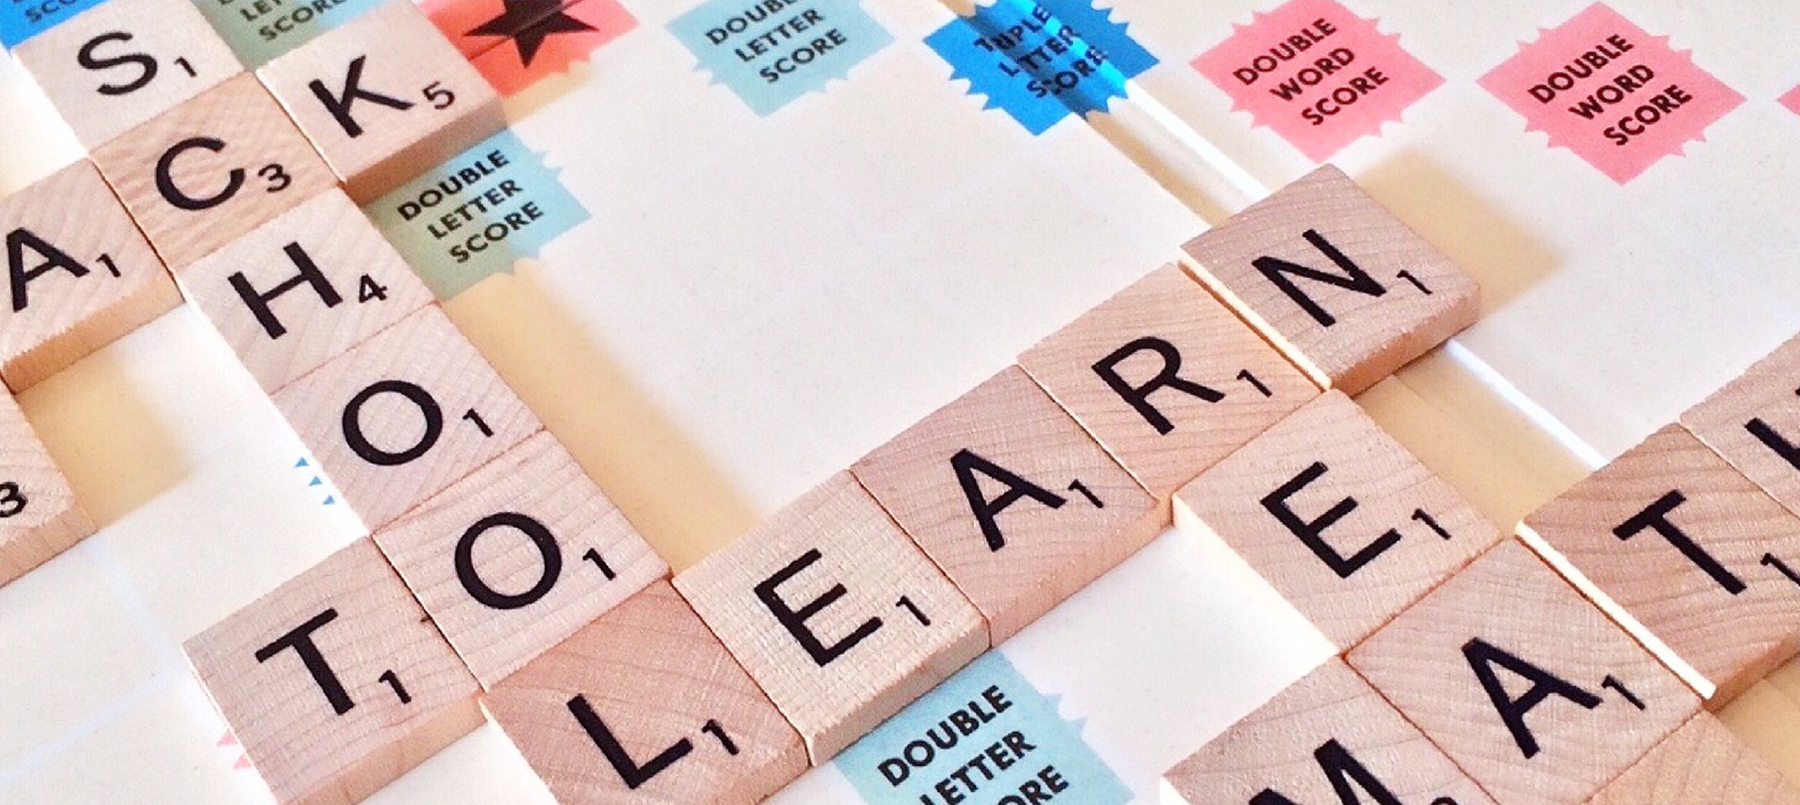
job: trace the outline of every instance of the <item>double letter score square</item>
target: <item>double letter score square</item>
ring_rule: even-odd
[[[1318,397],[1194,480],[1176,496],[1175,517],[1181,527],[1219,536],[1341,650],[1350,649],[1499,540],[1499,532],[1450,486],[1390,437],[1343,393],[1335,390]]]
[[[968,597],[988,620],[992,644],[1006,639],[1149,542],[1164,526],[1157,503],[1018,367],[1010,367],[918,423],[853,465],[852,473]]]
[[[840,472],[763,522],[735,542],[675,577],[674,585],[800,733],[814,765],[820,765],[980,654],[987,647],[985,622],[963,594],[918,549],[848,472]]]
[[[1445,257],[1335,168],[1327,164],[1186,244],[1185,250],[1198,264],[1198,277],[1248,319],[1320,385],[1355,395],[1475,321],[1480,289]]]
[[[540,432],[440,493],[374,535],[374,539],[485,688],[496,683],[645,586],[668,575],[668,568],[548,431]]]
[[[807,769],[807,753],[799,735],[668,582],[656,581],[489,691],[488,710],[561,803],[606,803],[620,805],[673,805],[680,803],[747,805],[758,803]]]
[[[1164,502],[1182,485],[1318,394],[1318,388],[1226,307],[1177,266],[1169,265],[1151,273],[1033,347],[1019,358],[1019,365],[1080,422],[1153,495]]]
[[[367,202],[488,137],[506,125],[497,93],[409,0],[390,0],[382,6],[279,57],[257,72],[359,203]]]
[[[352,805],[481,724],[476,682],[375,546],[364,537],[184,644],[190,662],[259,774],[283,805]]]
[[[428,305],[273,395],[273,400],[368,528],[375,531],[543,428],[538,420],[437,307]]]

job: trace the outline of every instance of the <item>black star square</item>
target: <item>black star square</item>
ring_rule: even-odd
[[[502,14],[468,31],[466,36],[501,36],[511,39],[517,47],[523,66],[529,67],[546,40],[552,35],[596,30],[585,22],[567,15],[559,0],[503,0],[504,9]]]

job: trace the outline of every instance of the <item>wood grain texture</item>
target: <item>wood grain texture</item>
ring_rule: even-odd
[[[1478,285],[1332,165],[1327,164],[1189,242],[1184,248],[1198,265],[1197,276],[1268,337],[1319,384],[1355,395],[1474,322],[1480,302]],[[1278,270],[1270,259],[1289,264]]]
[[[93,150],[92,158],[170,270],[177,270],[222,247],[270,219],[335,185],[336,178],[253,74],[239,74]]]
[[[85,148],[94,149],[243,71],[233,52],[190,0],[108,0],[16,46],[12,55],[25,67]]]
[[[75,501],[70,487],[11,396],[0,389],[0,585],[4,585],[45,562],[94,532],[94,525]]]
[[[552,434],[542,430],[374,534],[374,539],[484,687],[489,688],[651,582],[668,577],[668,568],[606,496],[594,485]]]
[[[165,268],[94,166],[82,160],[0,201],[0,231],[8,239],[8,299],[0,304],[0,377],[14,392],[21,392],[180,304],[179,293]]]
[[[1800,514],[1800,336],[1785,343],[1707,399],[1681,415],[1680,423],[1791,511]]]
[[[268,63],[257,72],[359,203],[369,201],[471,147],[506,127],[498,95],[421,11],[407,0],[392,0]]]
[[[658,580],[494,688],[485,700],[488,710],[561,804],[604,803],[611,805],[753,805],[807,770],[807,752],[798,734],[708,628],[668,583]],[[615,761],[600,746],[610,740],[625,756]],[[593,719],[585,726],[576,714],[584,703]]]
[[[1333,786],[1333,775],[1355,779],[1353,768],[1368,773],[1355,802],[1445,803],[1460,805],[1493,805],[1493,801],[1365,681],[1339,659],[1332,659],[1231,727],[1165,773],[1166,805],[1216,805],[1253,802],[1263,791],[1272,791],[1295,803],[1323,804],[1342,801]]]
[[[183,644],[191,664],[245,752],[279,802],[312,805],[348,805],[359,801],[481,724],[476,683],[370,540],[364,537]]]
[[[1800,792],[1712,715],[1701,712],[1590,800],[1590,805],[1800,805]]]
[[[987,647],[986,626],[977,610],[897,526],[848,472],[838,473],[732,543],[674,578],[675,586],[804,738],[812,764],[821,764],[976,657]]]
[[[1348,662],[1496,800],[1509,805],[1556,805],[1583,802],[1699,711],[1698,697],[1521,543],[1508,541],[1496,546],[1348,654]]]
[[[1720,706],[1800,650],[1800,580],[1780,570],[1800,571],[1800,521],[1680,426],[1670,424],[1526,517],[1519,531],[1530,544],[1573,566],[1578,585],[1616,617],[1660,642],[1681,661],[1674,665],[1708,702]]]
[[[436,306],[427,306],[272,396],[274,401],[367,527],[375,531],[542,429],[542,425]]]
[[[341,190],[333,188],[268,222],[214,253],[178,271],[177,279],[189,299],[203,312],[265,391],[271,394],[433,301],[432,294],[373,224]]]
[[[1017,366],[1010,367],[929,416],[854,464],[851,472],[982,613],[989,625],[991,644],[999,644],[1142,547],[1166,526],[1159,505]]]
[[[1349,650],[1498,541],[1501,535],[1467,500],[1388,435],[1342,392],[1333,390],[1313,400],[1184,487],[1175,498],[1175,522],[1185,529],[1218,536],[1251,565],[1343,652]]]
[[[1191,479],[1318,394],[1318,388],[1260,336],[1178,267],[1171,264],[1147,275],[1033,347],[1019,358],[1019,365],[1082,424],[1148,491],[1164,501]]]

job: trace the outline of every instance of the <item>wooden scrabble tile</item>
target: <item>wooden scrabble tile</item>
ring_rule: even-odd
[[[82,160],[0,201],[0,230],[6,238],[10,304],[0,304],[0,377],[15,393],[29,387],[176,306],[180,298],[167,271],[94,166]]]
[[[178,272],[177,278],[189,298],[207,316],[265,391],[272,393],[433,301],[429,290],[372,223],[342,191],[333,188],[287,212]]]
[[[272,398],[367,527],[375,531],[542,429],[542,425],[436,306],[427,306],[277,393]]]
[[[1704,697],[1721,705],[1800,649],[1800,521],[1680,426],[1670,424],[1525,518],[1518,532],[1594,599],[1653,648],[1666,648],[1665,660]]]
[[[222,247],[270,219],[333,186],[337,180],[254,75],[242,73],[92,151],[93,159],[169,268],[177,270]]]
[[[183,644],[191,664],[248,757],[281,804],[348,805],[359,801],[481,724],[477,684],[370,540],[361,539]]]
[[[13,55],[31,74],[84,146],[92,150],[244,70],[238,60],[190,0],[107,0],[15,48]]]
[[[1342,651],[1356,645],[1499,540],[1501,534],[1462,496],[1389,436],[1342,392],[1333,390],[1313,400],[1184,487],[1175,497],[1175,520],[1182,528],[1217,535],[1250,564]]]
[[[668,568],[548,431],[541,431],[374,534],[374,538],[483,686],[489,688],[651,582],[668,577]]]
[[[991,644],[1004,641],[1160,534],[1165,524],[1158,504],[1017,366],[1010,367],[928,417],[854,464],[850,471],[978,609],[989,624]]]
[[[1068,411],[1152,494],[1165,501],[1188,481],[1319,393],[1317,387],[1179,267],[1171,265],[1153,272],[1033,347],[1019,358],[1019,365]]]
[[[1497,801],[1513,805],[1555,805],[1584,802],[1697,712],[1699,701],[1687,687],[1522,544],[1510,540],[1496,546],[1348,654],[1348,662]]]
[[[813,765],[820,765],[985,650],[986,627],[978,612],[896,525],[849,473],[841,471],[731,544],[674,578],[674,584],[804,738]]]
[[[1388,803],[1455,803],[1459,805],[1492,805],[1493,801],[1381,696],[1341,660],[1333,659],[1253,712],[1164,774],[1166,803],[1192,805],[1357,802]],[[1341,794],[1347,785],[1355,796]]]
[[[1591,800],[1589,805],[1800,805],[1800,793],[1716,718],[1704,711],[1685,724]]]
[[[1327,164],[1186,244],[1185,249],[1198,264],[1197,276],[1267,336],[1318,383],[1355,395],[1475,321],[1480,290],[1470,278],[1334,167]]]
[[[419,9],[406,0],[392,1],[268,63],[258,73],[341,179],[352,197],[364,203],[444,162],[502,129],[505,121],[497,94]]]
[[[11,396],[0,389],[0,585],[4,585],[55,556],[95,531],[93,524],[76,503],[71,489]]]
[[[1748,371],[1681,416],[1680,423],[1791,511],[1800,514],[1800,337],[1795,337],[1752,366]]]
[[[753,805],[807,770],[807,754],[798,734],[668,582],[658,581],[611,610],[492,690],[486,700],[489,711],[560,802],[653,805],[702,802],[723,805]]]

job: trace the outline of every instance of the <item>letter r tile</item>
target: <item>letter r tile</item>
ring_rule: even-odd
[[[1475,321],[1478,307],[1479,287],[1444,256],[1334,167],[1327,164],[1191,241],[1184,248],[1197,265],[1199,278],[1249,320],[1320,385],[1356,395]]]
[[[1583,803],[1700,710],[1694,693],[1520,542],[1509,539],[1483,555],[1348,654],[1347,662],[1494,798],[1508,805],[1562,805]]]
[[[282,805],[348,805],[357,802],[481,724],[475,681],[370,540],[364,537],[183,644],[195,671],[259,774]]]
[[[1331,391],[1313,400],[1195,479],[1176,495],[1174,510],[1178,526],[1219,537],[1239,554],[1343,652],[1350,649],[1499,540],[1499,532],[1450,486],[1389,436],[1341,391]]]
[[[986,647],[986,626],[976,609],[898,527],[848,472],[839,472],[737,540],[676,577],[675,586],[804,738],[813,765],[820,765],[980,654]]]
[[[1340,787],[1348,780],[1361,796],[1348,801],[1379,803],[1455,803],[1459,805],[1494,805],[1491,799],[1342,660],[1334,658],[1253,712],[1164,775],[1165,804],[1174,805],[1329,803],[1342,800]]]
[[[1164,502],[1183,485],[1320,392],[1317,387],[1229,309],[1178,266],[1170,265],[1150,273],[1033,347],[1019,358],[1019,364],[1080,422],[1153,495]]]

